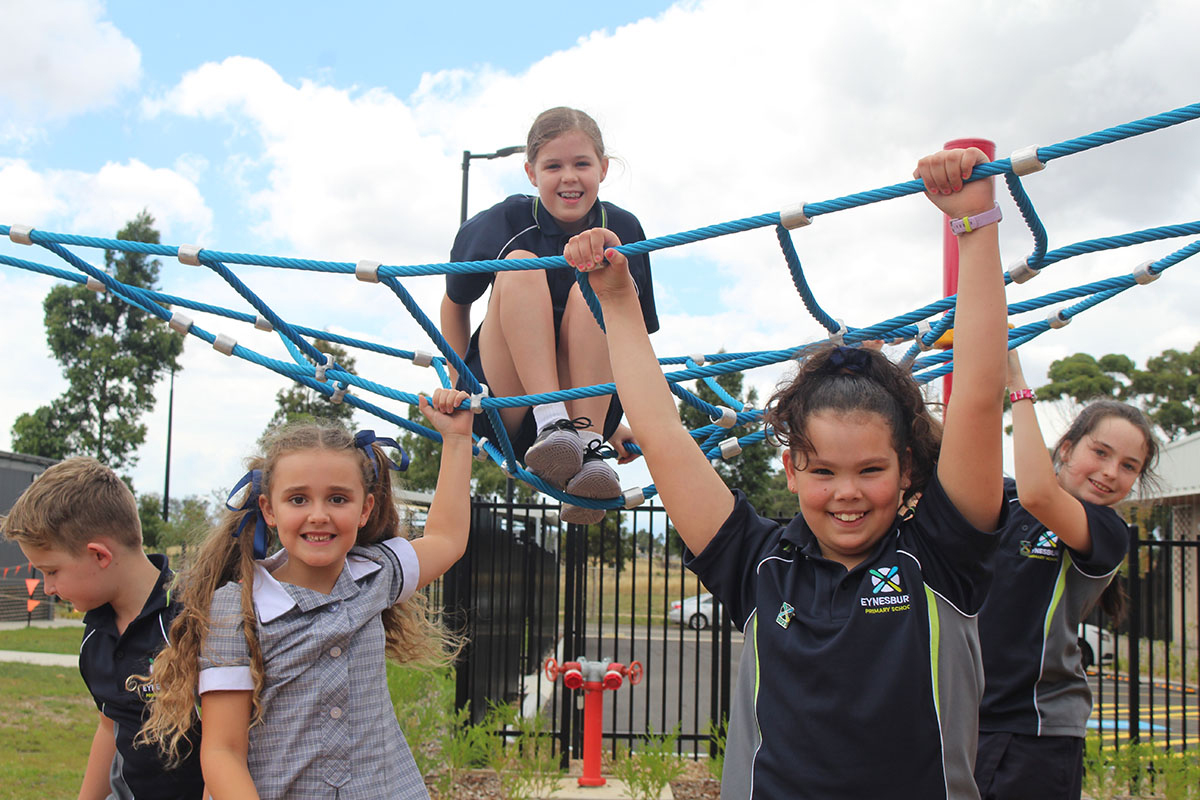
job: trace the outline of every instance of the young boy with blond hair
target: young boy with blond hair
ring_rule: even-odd
[[[169,596],[172,576],[165,556],[144,553],[137,504],[132,492],[112,470],[92,458],[70,458],[46,469],[22,494],[0,526],[5,539],[16,541],[32,566],[43,573],[45,594],[58,596],[85,613],[85,631],[80,651],[80,672],[99,709],[99,718],[79,796],[81,800],[116,798],[199,798],[203,795],[198,734],[192,738],[193,746],[180,764],[169,770],[154,747],[133,746],[154,693],[131,677],[149,674],[151,662],[167,641],[167,631],[178,609]]]

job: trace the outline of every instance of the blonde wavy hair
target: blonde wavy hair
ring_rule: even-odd
[[[191,734],[199,720],[197,693],[200,658],[209,629],[209,612],[215,591],[230,581],[241,583],[242,627],[248,644],[254,688],[252,701],[251,728],[260,721],[263,713],[260,697],[264,681],[263,657],[258,639],[252,592],[254,563],[253,534],[255,507],[249,510],[227,511],[206,538],[192,566],[178,576],[175,584],[182,609],[170,628],[170,644],[155,658],[151,676],[139,676],[143,682],[155,685],[150,715],[138,736],[138,742],[157,746],[173,765],[186,756],[193,743]],[[361,546],[378,543],[401,535],[400,517],[392,495],[389,460],[378,444],[371,444],[379,469],[376,477],[374,466],[364,451],[355,447],[353,436],[342,427],[317,423],[308,423],[280,428],[267,442],[265,454],[248,460],[247,468],[262,470],[261,493],[269,496],[274,467],[283,455],[304,450],[350,451],[358,456],[364,485],[376,501],[366,524],[359,530],[356,543]],[[382,614],[388,659],[405,665],[428,668],[452,665],[465,643],[464,637],[447,629],[423,592],[417,592],[404,602],[387,608]],[[244,535],[234,537],[247,515],[251,515]]]

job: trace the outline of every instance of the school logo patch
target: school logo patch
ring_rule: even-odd
[[[1060,552],[1059,545],[1059,538],[1052,531],[1046,530],[1039,533],[1035,540],[1022,540],[1019,544],[1019,553],[1022,557],[1043,560],[1057,560]]]
[[[871,584],[870,594],[860,598],[860,604],[868,614],[888,613],[895,611],[904,611],[910,608],[910,596],[903,591],[898,565],[869,569]]]
[[[786,630],[795,614],[794,609],[790,604],[784,601],[776,618],[776,623]]]

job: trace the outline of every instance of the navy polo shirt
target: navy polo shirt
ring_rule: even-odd
[[[539,257],[561,256],[571,235],[563,232],[557,221],[547,212],[537,196],[515,195],[465,221],[459,230],[451,251],[450,262],[502,259],[513,250],[527,250]],[[603,227],[614,232],[624,245],[646,239],[640,223],[633,214],[611,203],[599,201],[590,210],[586,228]],[[629,267],[638,291],[641,308],[648,332],[654,333],[659,327],[654,300],[648,254],[629,256]],[[450,300],[461,305],[470,304],[482,296],[494,278],[494,271],[462,274],[446,274],[446,291]],[[545,270],[554,309],[555,331],[559,326],[571,287],[576,284],[575,269],[565,268]]]
[[[979,798],[972,772],[976,747],[978,704],[984,688],[975,616],[986,594],[994,535],[976,530],[955,509],[935,478],[929,482],[913,516],[886,534],[863,562],[850,571],[821,555],[819,545],[800,514],[785,527],[758,515],[740,492],[735,493],[735,507],[711,543],[699,555],[685,554],[685,562],[723,603],[746,636],[734,699],[722,781],[722,797],[763,799],[830,798]]]
[[[84,618],[85,632],[80,651],[80,672],[100,712],[113,721],[116,743],[116,753],[110,773],[111,790],[116,798],[159,799],[200,798],[203,787],[200,765],[198,730],[192,737],[193,746],[188,756],[178,768],[167,771],[155,746],[132,744],[147,714],[146,704],[153,696],[152,689],[138,685],[130,676],[149,674],[154,657],[166,643],[170,624],[181,608],[170,596],[171,572],[165,555],[149,554],[149,558],[161,573],[142,610],[121,635],[117,631],[115,613],[111,605],[106,604],[88,612]]]
[[[1015,481],[1006,478],[1005,491],[1010,511],[994,557],[995,585],[981,612],[979,624],[987,685],[980,715],[980,730],[1031,735],[1084,737],[1092,701],[1078,647],[1078,625],[1095,605],[1126,556],[1129,543],[1128,525],[1110,508],[1083,501],[1093,548],[1087,555],[1069,548],[1018,503]]]

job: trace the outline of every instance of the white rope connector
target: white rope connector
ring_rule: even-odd
[[[32,245],[31,233],[35,229],[31,226],[25,225],[11,225],[9,235],[10,240],[17,244]]]
[[[322,383],[326,381],[326,372],[334,363],[333,355],[326,353],[324,363],[314,366],[314,377],[316,381]]]
[[[230,357],[237,343],[235,339],[227,334],[222,333],[216,335],[212,348]]]
[[[490,391],[487,385],[481,383],[481,392],[476,394],[471,394],[471,401],[470,405],[471,409],[474,414],[479,414],[483,412],[482,399],[489,396]]]
[[[1156,262],[1152,260],[1138,265],[1134,270],[1132,274],[1137,284],[1142,285],[1148,284],[1156,280],[1161,276],[1161,272],[1152,272],[1151,268]]]
[[[742,453],[742,448],[737,437],[730,437],[720,442],[719,448],[723,459],[728,459],[732,458]]]
[[[265,317],[260,314],[256,314],[254,325],[256,329],[268,332],[273,332],[273,326]]]
[[[431,352],[420,350],[413,350],[412,363],[417,366],[428,367],[432,364],[433,356]]]
[[[1010,156],[1010,161],[1014,175],[1022,176],[1043,170],[1046,164],[1038,159],[1038,147],[1034,144],[1014,151]]]
[[[710,417],[711,421],[720,427],[728,429],[735,426],[737,419],[737,413],[731,408],[723,406],[716,406],[720,411],[720,416],[714,417]]]
[[[178,310],[174,310],[168,323],[170,328],[182,334],[187,334],[190,330],[193,324],[193,319],[188,315]]]
[[[361,260],[356,263],[355,275],[358,280],[364,282],[375,283],[379,283],[378,271],[381,265],[381,262],[369,260]]]
[[[86,288],[97,293],[104,293],[107,288],[103,282],[96,278],[89,275],[86,282]]]
[[[1052,329],[1059,329],[1064,327],[1070,323],[1072,318],[1063,316],[1063,310],[1059,309],[1050,312],[1047,316],[1046,319]]]
[[[692,353],[687,358],[692,361],[698,366],[702,366],[705,365],[706,361],[705,355],[702,353]]]
[[[347,391],[348,385],[343,383],[337,388],[329,398],[329,402],[336,404],[342,404]]]
[[[931,332],[932,326],[928,320],[923,320],[917,323],[917,333],[914,341],[917,344],[919,351],[924,352],[932,348],[935,344],[925,342],[925,336]]]
[[[645,503],[644,491],[639,487],[626,490],[621,495],[623,502],[623,508],[628,509],[632,509]]]
[[[199,252],[203,249],[201,246],[192,244],[178,245],[177,256],[179,261],[184,264],[194,266],[202,266],[198,256]]]
[[[780,212],[780,224],[788,230],[792,230],[809,225],[812,221],[804,212],[805,202],[801,202],[784,208]]]
[[[1028,264],[1027,259],[1023,259],[1010,267],[1009,272],[1010,277],[1014,283],[1022,284],[1039,274],[1041,270],[1034,268]]]
[[[489,442],[486,437],[481,437],[478,442],[477,447],[477,452],[472,456],[476,461],[483,462],[487,461],[489,456],[485,449],[485,445]]]
[[[833,320],[838,324],[838,328],[836,331],[829,333],[829,340],[835,345],[840,346],[844,344],[844,336],[849,331],[843,320],[839,319]]]

